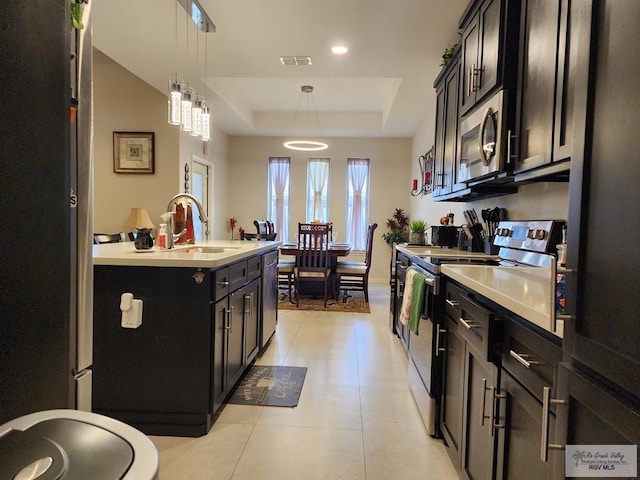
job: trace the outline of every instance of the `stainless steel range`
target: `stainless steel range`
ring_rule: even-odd
[[[500,266],[513,266],[542,267],[550,269],[549,279],[552,284],[550,302],[556,307],[551,309],[551,313],[548,324],[539,326],[555,335],[563,337],[563,323],[558,321],[563,319],[565,302],[565,279],[567,271],[565,267],[566,241],[566,222],[562,220],[537,220],[535,221],[501,221],[495,231],[494,245],[499,246]]]
[[[409,354],[408,371],[409,384],[424,423],[430,435],[440,437],[437,407],[440,396],[442,374],[438,341],[442,327],[444,311],[444,300],[441,271],[441,265],[453,263],[482,264],[497,264],[499,260],[498,256],[475,252],[437,247],[411,248],[398,246],[397,250],[410,257],[410,267],[414,268],[422,274],[430,288],[421,313],[417,334],[409,331],[406,335],[406,343]],[[407,266],[398,261],[396,265],[396,301],[402,303],[404,295],[404,278]],[[403,333],[397,332],[402,337]]]

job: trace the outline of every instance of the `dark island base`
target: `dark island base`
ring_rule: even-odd
[[[172,414],[168,413],[139,412],[108,410],[95,410],[95,412],[121,421],[139,430],[147,435],[190,437],[198,437],[206,435],[209,431],[218,415],[181,414],[179,413]]]

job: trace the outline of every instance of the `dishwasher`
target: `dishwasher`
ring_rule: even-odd
[[[263,282],[261,288],[262,303],[263,307],[262,312],[262,317],[260,323],[261,327],[260,342],[260,351],[262,352],[275,331],[277,322],[278,304],[278,280],[277,273],[278,251],[272,251],[262,255],[262,259]]]

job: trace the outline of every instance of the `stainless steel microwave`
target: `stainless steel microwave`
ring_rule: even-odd
[[[504,149],[509,137],[506,127],[506,92],[501,90],[461,119],[455,179],[456,183],[467,183],[504,170]]]

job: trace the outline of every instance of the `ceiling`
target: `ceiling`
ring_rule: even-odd
[[[215,33],[202,33],[175,0],[111,0],[92,2],[93,43],[96,48],[143,80],[163,93],[167,91],[168,78],[176,73],[188,80],[212,107],[213,123],[228,135],[275,136],[321,135],[332,137],[412,137],[427,118],[435,118],[433,81],[439,72],[443,50],[458,40],[457,24],[468,0],[198,0],[217,28]],[[285,66],[278,57],[289,55],[311,56],[312,66]],[[337,44],[347,45],[349,52],[342,56],[333,55],[330,48]],[[313,96],[301,93],[301,85],[313,85]]]

